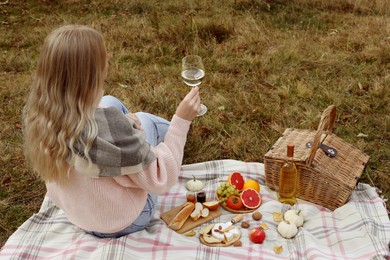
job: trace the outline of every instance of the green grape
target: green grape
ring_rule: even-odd
[[[217,195],[221,204],[227,203],[226,202],[228,198],[229,197],[233,195],[236,196],[240,196],[240,192],[237,190],[236,186],[231,184],[227,182],[220,184],[218,188],[217,189]]]

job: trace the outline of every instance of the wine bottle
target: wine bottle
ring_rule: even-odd
[[[280,169],[279,190],[278,196],[278,200],[283,203],[293,205],[296,203],[296,195],[298,179],[298,173],[297,168],[293,160],[294,152],[294,144],[287,144],[287,160],[285,161]]]

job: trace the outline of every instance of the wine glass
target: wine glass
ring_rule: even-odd
[[[197,55],[186,55],[182,60],[182,66],[181,75],[184,82],[187,86],[194,87],[199,86],[205,74],[204,66],[201,57]],[[203,115],[207,112],[207,108],[204,104],[200,104],[200,111],[198,115],[199,116]]]

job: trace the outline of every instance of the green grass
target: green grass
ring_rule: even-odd
[[[194,120],[185,150],[184,164],[228,158],[246,161],[263,161],[263,156],[287,127],[317,129],[322,111],[330,104],[337,105],[336,134],[371,156],[361,181],[382,189],[385,198],[390,198],[390,90],[390,3],[386,0],[337,0],[331,1],[309,0],[241,0],[211,1],[176,0],[170,1],[121,1],[52,1],[14,0],[0,6],[0,244],[2,245],[21,223],[38,210],[45,192],[45,186],[31,171],[25,163],[22,148],[21,113],[35,67],[40,48],[46,35],[55,28],[68,23],[89,24],[104,33],[109,51],[113,54],[105,91],[120,98],[133,111],[147,111],[170,119],[188,89],[181,81],[179,74],[181,58],[187,53],[197,53],[203,57],[207,73],[201,88],[201,97],[209,109],[207,115]],[[361,132],[367,137],[357,137]]]

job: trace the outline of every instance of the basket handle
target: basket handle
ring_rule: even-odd
[[[318,150],[320,142],[320,139],[326,125],[328,126],[326,133],[327,135],[332,133],[333,132],[334,124],[336,116],[336,109],[335,105],[329,105],[324,111],[321,117],[321,119],[316,133],[314,137],[314,141],[313,141],[309,157],[308,158],[307,163],[310,167],[314,158],[317,150]]]

